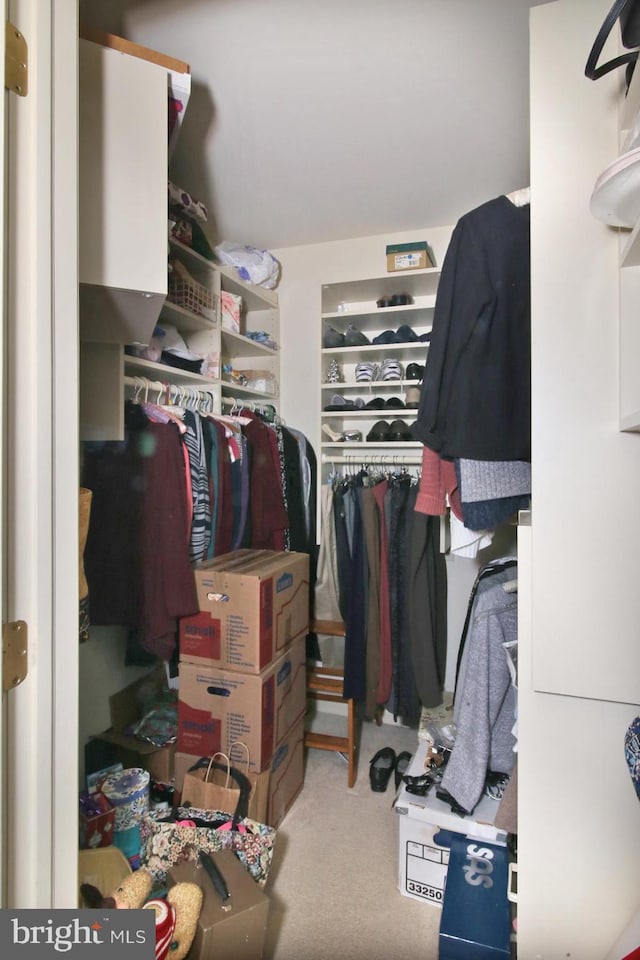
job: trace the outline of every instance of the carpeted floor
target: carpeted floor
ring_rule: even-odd
[[[395,960],[414,957],[424,960],[437,960],[440,908],[402,896],[397,888],[398,866],[397,815],[391,807],[395,793],[393,777],[385,794],[372,792],[369,781],[369,760],[382,745],[414,753],[418,738],[417,731],[394,725],[362,724],[357,782],[352,790],[347,787],[347,764],[338,753],[315,750],[307,751],[304,788],[279,828],[273,864],[266,889],[271,901],[264,960]],[[338,718],[323,718],[323,730],[332,722]]]

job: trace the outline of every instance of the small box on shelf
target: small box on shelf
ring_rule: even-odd
[[[426,241],[416,241],[407,243],[386,245],[387,272],[398,272],[406,270],[422,269],[436,266],[435,258],[432,250]]]

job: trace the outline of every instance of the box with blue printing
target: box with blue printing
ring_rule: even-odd
[[[476,840],[483,840],[505,847],[507,834],[494,826],[499,801],[484,795],[471,816],[462,817],[452,811],[450,807],[435,796],[434,788],[424,797],[409,793],[403,784],[394,803],[398,828],[398,888],[404,896],[441,907],[443,903],[450,858],[451,834],[456,834]],[[427,741],[420,741],[407,773],[412,776],[424,774],[427,749]]]

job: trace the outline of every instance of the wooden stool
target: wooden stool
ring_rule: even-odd
[[[344,755],[348,765],[348,787],[352,788],[355,784],[357,771],[357,748],[355,706],[352,698],[345,700],[343,696],[344,667],[326,667],[318,665],[307,669],[307,697],[317,700],[342,703],[347,704],[347,736],[340,736],[309,731],[305,732],[304,743],[306,747],[338,752]],[[340,621],[312,621],[309,628],[312,632],[332,636],[345,636],[345,625]]]

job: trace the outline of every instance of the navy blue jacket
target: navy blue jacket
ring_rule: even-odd
[[[421,402],[412,432],[415,438],[447,459],[462,458],[481,460],[530,460],[530,206],[517,207],[505,196],[499,196],[461,217],[455,228],[444,260],[435,306],[432,336],[427,356]]]

